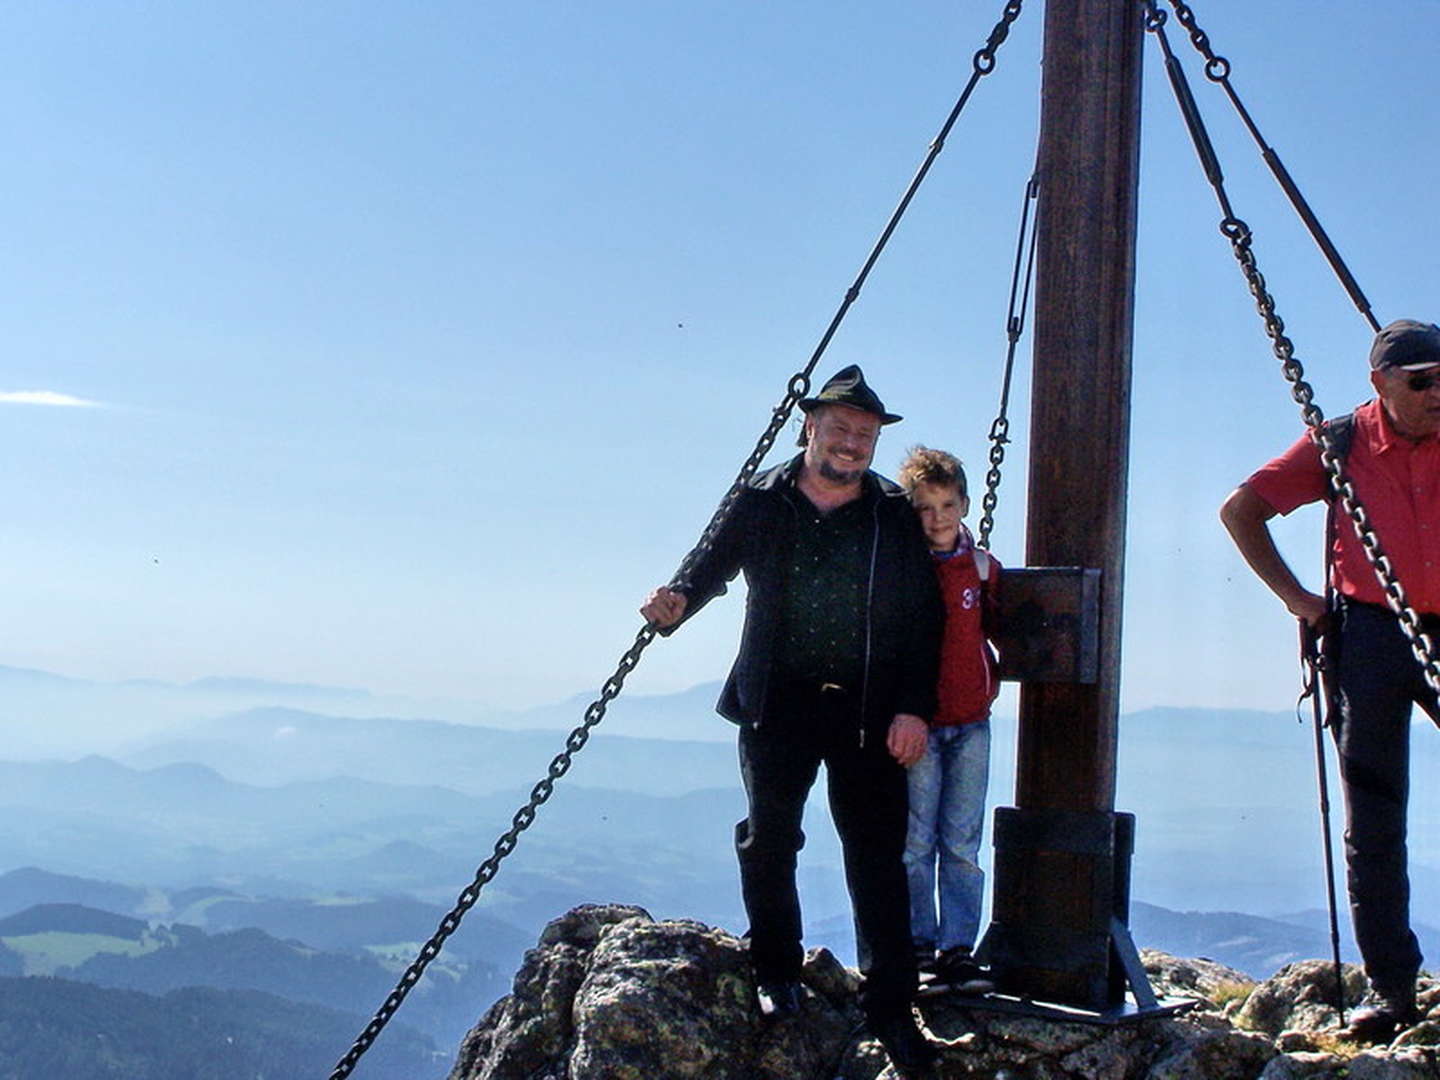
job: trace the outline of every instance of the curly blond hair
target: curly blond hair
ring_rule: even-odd
[[[919,445],[910,448],[899,470],[898,481],[907,492],[913,492],[919,484],[927,483],[945,486],[954,485],[962,499],[968,499],[968,485],[962,462],[951,453]]]

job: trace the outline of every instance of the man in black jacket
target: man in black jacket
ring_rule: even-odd
[[[740,727],[739,752],[749,814],[736,826],[736,843],[760,1008],[767,1015],[786,1015],[799,1009],[803,935],[795,876],[804,803],[822,762],[826,765],[830,807],[842,844],[863,979],[860,1000],[871,1026],[899,1067],[925,1068],[934,1054],[916,1028],[910,1006],[917,980],[908,924],[908,894],[902,860],[907,818],[905,769],[924,753],[934,701],[942,611],[923,534],[901,488],[869,470],[881,425],[896,422],[853,365],[828,381],[817,396],[799,402],[805,415],[801,455],[754,478],[682,589],[656,588],[640,611],[666,634],[726,588],[726,582],[743,570],[748,588],[742,643],[717,708]]]

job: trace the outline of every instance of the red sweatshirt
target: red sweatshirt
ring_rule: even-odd
[[[977,567],[975,553],[962,534],[960,549],[951,555],[932,554],[943,599],[945,612],[938,685],[938,703],[932,726],[949,726],[979,722],[988,718],[991,704],[998,692],[994,655],[984,633],[985,612],[993,607],[993,592],[1000,568],[998,561],[988,555],[989,566],[986,580],[982,582]]]

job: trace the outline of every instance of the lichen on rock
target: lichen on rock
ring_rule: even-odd
[[[1305,960],[1289,964],[1254,989],[1236,1016],[1237,1026],[1275,1036],[1286,1030],[1317,1030],[1338,1025],[1339,1015],[1336,1005],[1336,981],[1333,963],[1321,960]],[[1353,964],[1342,967],[1346,1009],[1359,1004],[1366,987],[1363,972]]]
[[[746,942],[727,931],[688,920],[657,921],[639,907],[612,904],[579,907],[549,923],[517,971],[511,994],[494,1005],[463,1042],[449,1080],[889,1080],[896,1075],[881,1045],[866,1030],[855,998],[860,978],[825,949],[809,950],[803,972],[804,992],[799,1016],[771,1023],[758,1016]],[[978,1008],[965,998],[926,998],[917,1008],[922,1027],[940,1054],[936,1074],[942,1080],[1302,1080],[1404,1080],[1440,1076],[1440,1020],[1421,1023],[1385,1048],[1346,1047],[1334,1038],[1333,967],[1319,960],[1293,964],[1253,988],[1243,974],[1210,961],[1181,959],[1146,950],[1143,962],[1158,993],[1194,998],[1197,1007],[1184,1015],[1146,1017],[1114,1025],[1061,1021]],[[1419,991],[1423,1011],[1440,1005],[1440,991],[1426,978]],[[1346,969],[1346,992],[1358,999],[1365,983],[1359,969]],[[1226,1016],[1243,997],[1239,1025]]]

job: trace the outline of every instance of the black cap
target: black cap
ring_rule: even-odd
[[[816,408],[827,405],[844,405],[878,416],[882,424],[889,424],[902,420],[901,416],[887,412],[882,402],[865,381],[863,373],[857,365],[849,365],[838,372],[825,383],[817,396],[803,399],[798,403],[801,410],[807,414]]]
[[[1370,354],[1370,363],[1372,370],[1395,368],[1412,371],[1440,365],[1440,326],[1409,319],[1400,319],[1389,324],[1376,335]]]

